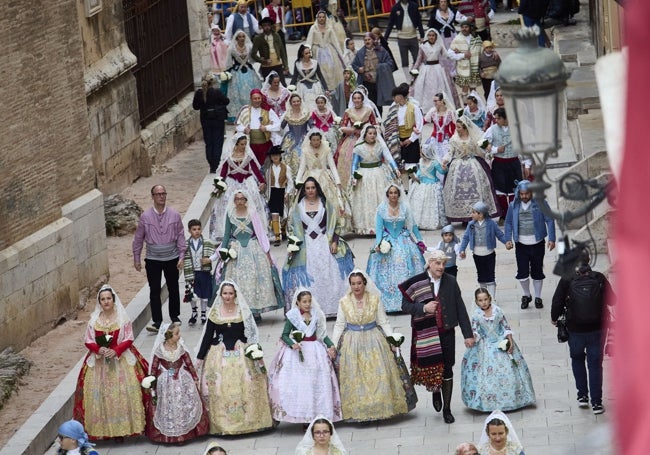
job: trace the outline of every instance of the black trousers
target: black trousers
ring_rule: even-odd
[[[168,287],[169,295],[169,316],[172,321],[178,320],[180,313],[179,272],[177,265],[180,258],[176,258],[169,261],[158,261],[149,259],[145,259],[145,268],[150,289],[150,303],[153,323],[159,324],[163,322],[161,295],[161,280],[163,272]]]
[[[443,379],[448,379],[453,378],[453,367],[455,364],[455,330],[453,329],[440,332],[439,336],[441,345],[443,360]]]
[[[215,172],[220,162],[224,140],[225,130],[225,120],[206,120],[202,122],[202,128],[206,151],[206,157],[211,173]]]
[[[542,280],[546,277],[543,272],[543,263],[545,252],[545,239],[533,245],[527,245],[517,242],[515,244],[515,251],[517,266],[517,272],[516,279],[520,280],[528,278],[529,276],[534,280]]]
[[[493,252],[485,256],[481,256],[473,254],[473,258],[477,271],[477,281],[480,283],[490,283],[495,282],[495,272],[496,256],[495,252]]]

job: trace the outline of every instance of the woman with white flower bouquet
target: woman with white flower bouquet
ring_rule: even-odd
[[[454,95],[457,91],[449,74],[440,63],[446,56],[447,50],[442,38],[436,29],[431,28],[426,31],[425,37],[426,39],[420,46],[418,56],[412,68],[419,72],[413,83],[413,95],[419,102],[423,112],[427,112],[434,107],[433,98],[436,93],[441,92]],[[456,106],[460,104],[457,94],[454,99]]]
[[[108,285],[103,285],[98,292],[96,307],[90,317],[85,334],[85,344],[89,351],[85,358],[78,378],[73,411],[74,418],[83,424],[91,440],[118,438],[142,434],[145,430],[145,408],[150,396],[141,389],[140,383],[147,374],[149,365],[133,344],[134,337],[131,322],[115,291]]]
[[[477,307],[471,318],[472,329],[476,343],[465,352],[462,363],[461,376],[462,399],[466,406],[472,409],[489,412],[498,409],[508,411],[525,407],[535,403],[535,394],[529,369],[519,348],[515,342],[508,322],[500,307],[492,303],[492,299],[487,289],[481,287],[475,291],[475,302]]]
[[[225,257],[215,272],[215,288],[219,285],[222,279],[237,283],[246,301],[250,303],[250,309],[257,322],[261,319],[262,313],[285,307],[278,269],[270,253],[270,244],[265,227],[255,209],[249,202],[250,198],[249,194],[243,190],[238,190],[232,195],[228,206],[225,224],[224,238],[219,249]]]
[[[362,235],[374,235],[376,224],[375,217],[377,208],[384,198],[383,193],[388,184],[397,182],[400,177],[400,171],[377,127],[367,123],[362,130],[359,138],[353,150],[353,157],[351,171],[353,189],[350,193],[352,212],[352,224],[354,233]]]
[[[289,234],[294,236],[303,244],[293,246],[299,250],[293,252],[291,260],[286,262],[283,269],[283,280],[285,300],[289,310],[296,290],[301,287],[308,287],[327,317],[336,315],[339,299],[345,294],[347,287],[346,277],[354,267],[352,250],[340,235],[339,217],[336,202],[332,203],[325,195],[316,179],[309,177],[304,181],[290,215],[288,225]]]
[[[363,272],[357,269],[348,276],[349,289],[345,296],[341,299],[332,338],[339,352],[338,371],[343,417],[346,421],[366,421],[381,420],[408,413],[416,406],[417,397],[402,357],[395,355],[396,348],[392,348],[386,337],[393,333],[377,289],[371,279]]]
[[[150,363],[151,367],[150,374],[155,380],[155,400],[150,400],[147,411],[148,423],[145,434],[151,441],[159,443],[174,444],[185,442],[208,433],[209,427],[209,418],[200,394],[198,376],[181,336],[179,323],[162,324],[153,346]]]
[[[394,184],[390,184],[385,191],[385,200],[377,207],[375,219],[375,234],[376,238],[375,247],[368,260],[366,272],[378,285],[381,292],[381,300],[387,312],[401,312],[402,298],[398,285],[410,277],[424,270],[425,262],[423,255],[426,247],[414,218],[406,197],[402,198],[402,189]],[[382,253],[379,248],[382,241],[390,242],[391,247],[387,253]]]
[[[219,287],[216,299],[208,314],[208,320],[196,349],[197,353],[197,367],[202,395],[206,397],[210,419],[210,433],[218,435],[231,435],[251,433],[269,429],[274,426],[268,397],[266,373],[255,364],[260,361],[250,359],[245,352],[247,346],[259,343],[259,333],[251,311],[243,294],[235,283],[225,280]]]
[[[334,367],[331,360],[336,358],[336,348],[327,335],[325,315],[311,293],[305,288],[299,288],[293,297],[292,309],[287,312],[285,325],[281,337],[282,345],[269,367],[269,389],[273,418],[278,421],[297,423],[308,423],[320,413],[333,422],[342,420],[339,389]]]
[[[341,125],[340,129],[343,134],[343,138],[339,143],[334,159],[336,163],[339,176],[344,190],[348,189],[350,182],[352,160],[353,158],[353,150],[361,134],[361,130],[366,123],[377,125],[378,121],[370,102],[363,90],[357,87],[351,96],[352,105],[345,112],[341,121]]]
[[[214,198],[214,203],[210,219],[210,239],[216,242],[223,238],[228,201],[230,201],[234,193],[239,190],[246,190],[250,196],[249,201],[255,208],[264,226],[268,226],[267,206],[262,193],[266,187],[265,179],[261,171],[261,167],[250,147],[248,138],[245,134],[236,132],[225,145],[226,153],[217,172],[219,176],[225,183],[226,189],[220,192],[215,181],[215,189],[220,196]]]

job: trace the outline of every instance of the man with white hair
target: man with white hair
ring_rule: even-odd
[[[451,275],[444,273],[447,256],[442,250],[433,250],[425,253],[426,264],[424,272],[414,276],[399,285],[403,296],[402,311],[411,315],[411,324],[415,335],[412,340],[411,353],[411,378],[413,383],[426,386],[428,390],[433,392],[433,407],[439,412],[442,408],[444,421],[449,424],[456,421],[450,410],[453,385],[453,367],[455,363],[455,326],[460,325],[467,348],[474,346],[474,339],[469,317],[456,279]]]

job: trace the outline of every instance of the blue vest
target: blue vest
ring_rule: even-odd
[[[240,13],[234,13],[232,33],[233,37],[238,30],[244,29],[243,19]],[[254,35],[254,30],[253,25],[251,19],[251,14],[247,12],[246,14],[246,18],[248,25],[248,36],[252,39],[253,33]]]

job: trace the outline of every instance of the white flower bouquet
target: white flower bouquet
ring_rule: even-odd
[[[230,72],[226,71],[225,71],[220,74],[220,79],[222,82],[226,82],[231,80],[232,79],[232,75]]]
[[[411,69],[409,72],[409,74],[413,76],[413,77],[417,77],[419,74],[419,70],[415,69]]]
[[[359,121],[357,121],[353,123],[353,127],[356,129],[362,129],[363,125],[363,122]]]
[[[237,258],[237,254],[235,250],[231,248],[222,248],[220,249],[219,250],[219,254],[221,259],[224,263],[224,264],[228,262],[231,259],[235,259]]]
[[[482,149],[486,149],[489,143],[487,139],[482,139],[478,141],[478,146]]]
[[[218,198],[222,196],[227,189],[227,185],[225,181],[220,176],[219,178],[215,178],[213,182],[214,190],[211,195]]]
[[[292,85],[287,86],[287,88],[291,93],[295,92],[297,88],[296,85],[290,84]]]
[[[157,378],[153,375],[149,375],[142,379],[141,383],[141,387],[149,391],[153,405],[157,405],[156,386],[157,382]]]
[[[244,352],[246,357],[247,357],[253,361],[255,365],[259,372],[263,374],[268,373],[262,361],[264,354],[261,346],[257,343],[249,345]]]
[[[501,350],[507,353],[510,358],[513,365],[516,366],[517,364],[512,354],[507,351],[509,351],[511,347],[511,343],[509,339],[508,338],[504,338],[503,340],[498,343],[497,347]]]

